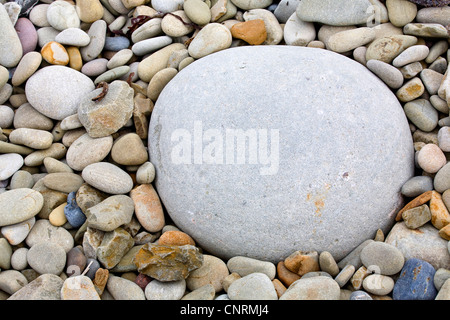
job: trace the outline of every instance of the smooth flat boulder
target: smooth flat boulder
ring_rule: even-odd
[[[297,250],[329,251],[338,261],[364,241],[373,237],[379,228],[386,232],[394,224],[394,216],[402,205],[401,186],[414,175],[414,151],[407,119],[397,98],[385,84],[360,64],[333,52],[313,48],[281,46],[256,46],[227,49],[195,61],[177,74],[165,87],[155,104],[149,128],[149,147],[150,161],[156,168],[155,187],[168,213],[178,227],[193,237],[197,244],[209,252],[225,259],[235,256],[243,256],[275,262],[282,260]]]

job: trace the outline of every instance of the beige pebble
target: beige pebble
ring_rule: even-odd
[[[115,140],[113,145],[111,149],[111,156],[113,160],[119,164],[124,165],[140,165],[148,160],[148,153],[146,148],[143,142],[139,136],[135,133],[129,133],[122,136]]]
[[[417,160],[420,167],[425,171],[429,173],[435,173],[446,164],[446,157],[442,150],[435,144],[427,144],[422,147],[418,154]]]
[[[346,52],[355,49],[368,43],[375,39],[375,32],[372,28],[362,27],[354,29],[340,32],[339,32],[331,36],[328,40],[328,49],[339,53]]]
[[[60,159],[66,155],[67,149],[62,143],[53,143],[49,148],[41,150],[38,150],[31,153],[24,159],[24,162],[26,166],[38,166],[42,164],[43,164],[43,160],[47,157],[52,157],[56,159]]]
[[[48,157],[44,158],[43,163],[46,169],[47,173],[66,172],[73,173],[73,170],[65,163],[51,157]]]
[[[14,73],[12,78],[12,82],[13,86],[19,86],[27,80],[39,67],[42,61],[42,57],[40,53],[35,51],[31,51],[24,55],[18,65]]]
[[[42,130],[37,129],[23,128],[19,128],[12,131],[9,136],[9,139],[12,143],[24,145],[31,148],[36,149],[46,149],[50,147],[53,141],[53,136],[50,132]]]
[[[156,101],[164,88],[172,79],[178,73],[177,69],[173,68],[165,68],[156,73],[149,83],[148,87],[147,88],[147,95],[152,101]]]
[[[69,172],[56,172],[54,173],[50,173],[46,175],[43,179],[44,184],[47,188],[65,193],[76,192],[84,182],[83,178],[78,174],[73,173]]]
[[[130,191],[130,196],[134,202],[135,206],[135,214],[140,223],[145,230],[149,232],[157,232],[161,230],[164,226],[165,222],[164,214],[160,200],[158,195],[156,191],[151,184],[141,184]]]
[[[64,225],[67,221],[67,219],[64,213],[64,209],[66,205],[66,203],[63,203],[51,211],[48,218],[49,218],[50,223],[54,226],[59,227]]]
[[[137,183],[142,184],[148,184],[152,183],[155,177],[155,169],[154,165],[150,162],[149,163],[148,161],[139,166],[139,167],[136,173],[136,179]]]
[[[417,5],[409,1],[405,0],[386,0],[386,5],[388,12],[389,19],[392,24],[398,27],[402,27],[415,19],[417,12]]]
[[[399,100],[403,102],[406,102],[411,101],[419,97],[424,93],[425,89],[425,88],[420,78],[416,77],[407,82],[401,87],[396,91],[396,95]]]
[[[162,19],[161,24],[161,28],[163,32],[167,35],[171,37],[180,37],[188,34],[195,29],[190,25],[191,21],[183,10],[178,10],[171,13],[171,15],[167,15]],[[185,24],[175,17],[173,15],[180,17],[186,24]]]

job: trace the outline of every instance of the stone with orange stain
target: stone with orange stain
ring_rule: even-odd
[[[300,279],[300,276],[286,268],[283,261],[280,261],[277,265],[277,275],[280,280],[284,285],[288,287],[294,282],[299,279]]]
[[[429,206],[431,215],[431,222],[434,227],[438,229],[441,229],[450,223],[450,215],[448,210],[443,202],[441,194],[434,190],[431,193],[431,197]]]
[[[98,294],[101,296],[106,286],[109,276],[109,270],[107,269],[100,268],[96,271],[95,276],[93,283]]]
[[[273,284],[278,297],[278,298],[282,296],[283,294],[287,289],[280,280],[276,279],[274,279],[272,280],[272,284]]]
[[[190,245],[178,246],[159,245],[150,243],[145,243],[135,256],[133,260],[136,266],[138,271],[160,281],[176,281],[185,279],[189,276],[190,272],[201,267],[203,263],[203,256],[198,248]]]
[[[447,224],[447,225],[439,230],[439,234],[443,239],[448,240],[450,241],[450,224]]]
[[[56,65],[61,65],[66,66],[69,62],[69,55],[67,51],[64,46],[59,43],[55,41],[50,41],[43,46],[41,50],[41,54],[44,60],[51,64]]]
[[[78,47],[72,46],[70,46],[66,48],[69,58],[69,67],[78,71],[80,71],[83,65],[82,57],[80,51]]]
[[[142,184],[131,190],[130,195],[131,199],[134,201],[135,209],[135,213],[136,217],[144,229],[149,232],[158,232],[164,227],[165,221],[164,213],[160,199],[154,187],[150,184]]]
[[[296,251],[293,253],[284,260],[284,264],[286,268],[292,272],[298,274],[300,277],[309,272],[316,271],[320,271],[319,262],[319,254],[315,251]]]
[[[422,81],[419,77],[414,77],[414,78],[405,83],[405,84],[396,91],[396,95],[398,99],[402,102],[408,102],[418,98],[419,97],[424,93],[425,89],[425,87]]]
[[[263,19],[254,19],[256,20],[251,20],[234,24],[230,29],[231,33],[234,38],[239,39],[246,41],[249,45],[259,45],[263,43],[267,38],[267,33],[265,25]]]
[[[175,230],[172,230],[164,232],[158,240],[158,244],[163,245],[191,245],[195,246],[195,241],[187,234],[181,231]]]
[[[101,300],[92,281],[89,277],[82,275],[77,276],[73,276],[66,279],[63,284],[61,290],[61,300]]]
[[[423,193],[412,200],[401,209],[397,214],[395,220],[398,221],[402,220],[402,216],[403,212],[412,208],[414,208],[424,204],[430,201],[432,194],[432,190]]]
[[[360,290],[362,288],[363,282],[366,276],[367,276],[373,273],[372,272],[368,270],[365,266],[361,266],[352,276],[350,280],[350,283],[352,287],[356,290]]]

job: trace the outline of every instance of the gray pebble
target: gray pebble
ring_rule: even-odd
[[[227,291],[228,296],[232,300],[278,300],[277,294],[273,285],[270,279],[266,274],[257,272],[258,273],[252,273],[234,281],[229,287]]]
[[[401,189],[401,193],[405,196],[408,197],[415,197],[427,191],[433,190],[433,179],[429,176],[415,176],[405,182]]]
[[[390,87],[394,89],[398,89],[402,86],[404,79],[402,73],[398,69],[387,63],[380,60],[370,59],[372,60],[367,61],[366,66],[370,70],[374,73]]]
[[[186,287],[186,282],[184,279],[177,281],[161,282],[155,279],[153,279],[145,288],[145,296],[147,300],[180,300],[185,293]]]
[[[342,288],[348,282],[355,272],[355,266],[349,264],[345,266],[334,279],[339,285]]]
[[[343,269],[347,264],[351,264],[352,265],[357,269],[362,266],[362,263],[360,258],[360,254],[364,247],[373,242],[375,240],[369,239],[362,243],[354,249],[346,256],[341,260],[338,263],[338,268]]]
[[[11,265],[12,248],[8,242],[5,238],[0,238],[0,269],[10,269]]]
[[[236,256],[228,260],[227,265],[228,268],[231,273],[236,272],[242,277],[243,277],[255,272],[262,273],[268,276],[270,280],[274,279],[276,272],[276,268],[273,262],[263,261],[247,257],[241,256]]]
[[[360,255],[362,263],[365,267],[383,275],[391,275],[395,274],[401,270],[404,264],[405,260],[402,252],[396,247],[392,245],[388,244],[384,242],[375,241],[370,243],[365,247],[361,251]]]
[[[450,270],[448,269],[443,268],[439,268],[436,272],[433,279],[434,284],[435,288],[439,291],[445,282],[449,279],[450,279]]]
[[[60,292],[64,281],[58,276],[53,274],[44,274],[39,276],[35,279],[9,297],[9,300],[61,300],[61,294]]]
[[[11,295],[21,289],[28,284],[28,282],[25,276],[20,272],[16,270],[5,270],[1,272],[0,273],[0,290],[2,290],[7,293]]]
[[[425,99],[418,99],[411,101],[407,102],[404,106],[404,110],[406,115],[411,122],[418,128],[423,131],[429,132],[433,130],[437,125],[439,118],[437,110],[433,107],[429,101]]]
[[[109,292],[114,298],[116,300],[145,300],[144,291],[135,283],[127,279],[110,274],[107,283],[106,288]]]
[[[288,288],[278,300],[340,300],[341,291],[338,283],[334,280],[328,277],[320,276],[304,279],[300,279],[291,284]]]
[[[358,290],[351,293],[350,296],[349,300],[373,300],[371,296],[366,292],[361,290]]]
[[[28,267],[27,256],[29,249],[25,247],[21,248],[19,248],[14,251],[11,257],[11,267],[16,270],[20,271],[25,269]]]
[[[37,272],[41,274],[48,273],[58,275],[63,271],[66,263],[66,253],[64,248],[57,244],[50,242],[41,242],[32,246],[29,250],[27,254],[27,261],[31,268],[32,268]]]

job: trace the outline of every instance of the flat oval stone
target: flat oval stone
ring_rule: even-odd
[[[23,158],[20,154],[14,153],[9,153],[5,154],[1,154],[0,157],[0,180],[5,180],[9,178],[22,167],[23,163],[24,163]]]
[[[63,247],[55,243],[51,242],[39,242],[30,248],[27,254],[27,260],[30,267],[40,274],[44,274],[48,273],[58,275],[63,271],[66,263],[66,253]]]
[[[6,226],[22,222],[31,218],[38,214],[42,207],[43,207],[44,201],[43,197],[40,192],[27,188],[20,188],[7,191],[0,194],[0,226]]]
[[[239,255],[274,262],[282,261],[301,246],[303,250],[329,251],[338,261],[379,229],[388,230],[398,209],[402,206],[401,186],[413,175],[414,152],[408,123],[400,104],[389,88],[362,65],[335,53],[319,49],[290,46],[249,46],[228,49],[197,60],[181,71],[166,86],[159,97],[152,114],[149,132],[150,161],[156,168],[155,186],[168,213],[176,224],[206,250],[222,258],[229,258]],[[247,139],[250,144],[249,148],[235,147],[236,138],[242,143]],[[198,82],[202,84],[202,95],[195,94]],[[377,133],[390,139],[373,140]],[[274,61],[273,56],[283,56],[282,60]],[[391,121],[399,124],[394,129]],[[280,95],[286,89],[290,94]],[[272,70],[286,70],[279,73]]]
[[[99,163],[94,163],[87,166],[82,170],[82,177],[87,183],[101,191],[111,194],[123,194],[127,193],[132,190],[133,185],[133,181],[129,174],[117,166],[113,164],[106,162],[97,162]]]
[[[88,77],[80,72],[65,66],[49,66],[41,69],[32,75],[27,81],[25,87],[25,92],[29,103],[38,111],[50,118],[57,120],[61,120],[68,116],[77,113],[78,105],[81,99],[87,94],[95,89],[93,81]],[[42,86],[42,83],[46,83],[46,86]]]

